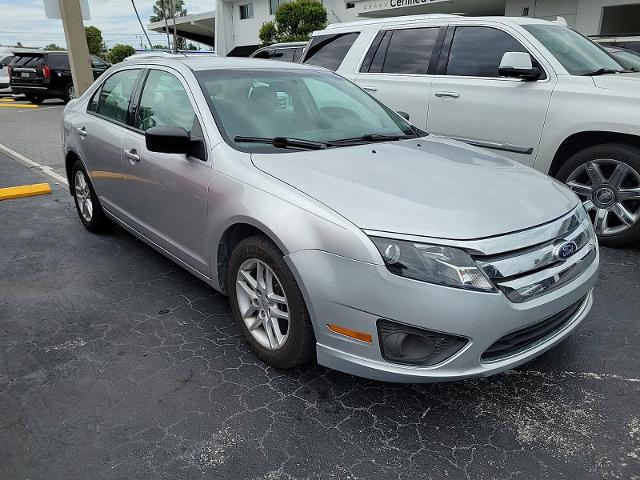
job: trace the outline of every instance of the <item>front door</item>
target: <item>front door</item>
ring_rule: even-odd
[[[434,77],[430,68],[431,57],[439,35],[440,27],[422,27],[381,31],[372,44],[356,78],[356,83],[386,105],[408,118],[410,122],[422,129],[426,128],[429,92]]]
[[[439,73],[432,82],[427,128],[429,132],[456,138],[475,145],[491,148],[501,154],[533,167],[552,92],[556,81],[555,75],[550,68],[545,68],[532,56],[533,64],[542,68],[544,73],[539,81],[528,81],[499,77],[498,69],[504,53],[512,51],[525,52],[529,51],[510,33],[490,26],[456,26],[450,43],[446,42],[441,55],[445,56],[449,48],[448,58],[440,58]]]
[[[125,136],[122,144],[123,168],[127,192],[125,198],[126,215],[134,228],[149,239],[203,275],[210,277],[208,262],[209,242],[207,215],[207,194],[212,171],[211,162],[204,153],[201,158],[178,154],[171,154],[152,152],[146,149],[144,132],[151,127],[182,127],[193,136],[202,137],[201,123],[193,108],[193,100],[178,75],[165,70],[153,69],[148,72],[134,116],[133,127]]]

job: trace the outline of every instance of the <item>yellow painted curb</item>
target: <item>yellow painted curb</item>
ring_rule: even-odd
[[[0,96],[0,102],[13,102],[16,100],[13,98],[1,98]]]
[[[27,185],[12,187],[0,188],[0,200],[4,200],[23,197],[39,195],[51,193],[51,186],[47,183],[41,183],[39,184]]]
[[[5,103],[0,102],[0,108],[29,108],[34,109],[39,107],[38,105],[28,104]]]

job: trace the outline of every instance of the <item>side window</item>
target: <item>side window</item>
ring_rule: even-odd
[[[195,113],[190,100],[182,84],[173,74],[158,70],[151,70],[146,80],[136,114],[135,127],[144,131],[152,127],[183,127],[190,135],[197,122]]]
[[[66,69],[70,68],[69,65],[69,60],[67,54],[49,54],[47,60],[48,65],[53,68],[60,69]]]
[[[498,69],[504,53],[509,51],[520,52],[528,52],[521,44],[510,35],[498,29],[487,27],[457,27],[452,41],[446,73],[447,75],[485,77],[499,77]]]
[[[299,62],[303,52],[303,48],[296,48],[293,55],[293,59],[292,61],[296,63]]]
[[[359,32],[347,33],[331,35],[323,35],[314,37],[308,47],[303,63],[321,66],[335,71],[339,68],[349,50],[359,35]]]
[[[91,98],[89,102],[87,110],[91,112],[97,112],[100,93],[100,88],[98,88]]]
[[[389,44],[381,71],[385,73],[416,74],[426,74],[428,71],[429,63],[440,31],[439,27],[431,28],[418,28],[394,30],[390,39]]]
[[[126,123],[130,99],[135,83],[139,73],[139,69],[133,70],[126,70],[118,72],[110,76],[104,83],[100,91],[97,107],[97,113],[122,123]]]
[[[291,48],[287,48],[285,49],[276,49],[272,57],[273,60],[276,60],[288,62],[292,62],[294,57],[294,53],[295,49]]]
[[[268,59],[271,57],[270,50],[264,50],[259,52],[258,52],[251,57],[253,58]]]

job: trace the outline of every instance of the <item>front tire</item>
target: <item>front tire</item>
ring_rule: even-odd
[[[600,242],[604,245],[613,247],[624,246],[640,240],[640,148],[632,145],[620,144],[604,144],[586,148],[573,155],[560,169],[555,177],[565,183],[579,196],[591,218]]]
[[[301,292],[293,275],[284,261],[282,253],[273,243],[263,236],[252,236],[240,242],[231,254],[227,275],[227,287],[233,316],[250,346],[263,361],[278,369],[288,369],[307,363],[315,357],[315,339],[309,315]]]
[[[104,213],[97,196],[91,184],[89,176],[80,160],[76,160],[72,168],[72,174],[71,179],[73,183],[71,186],[76,207],[80,219],[85,227],[90,231],[94,233],[98,233],[106,231],[110,226],[110,222]]]

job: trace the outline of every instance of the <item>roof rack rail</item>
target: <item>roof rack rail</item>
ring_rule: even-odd
[[[371,25],[383,23],[399,23],[433,19],[459,18],[464,15],[456,14],[419,14],[417,15],[409,15],[393,17],[375,18],[371,18],[349,22],[335,23],[328,25],[326,29],[338,28],[365,25]]]

